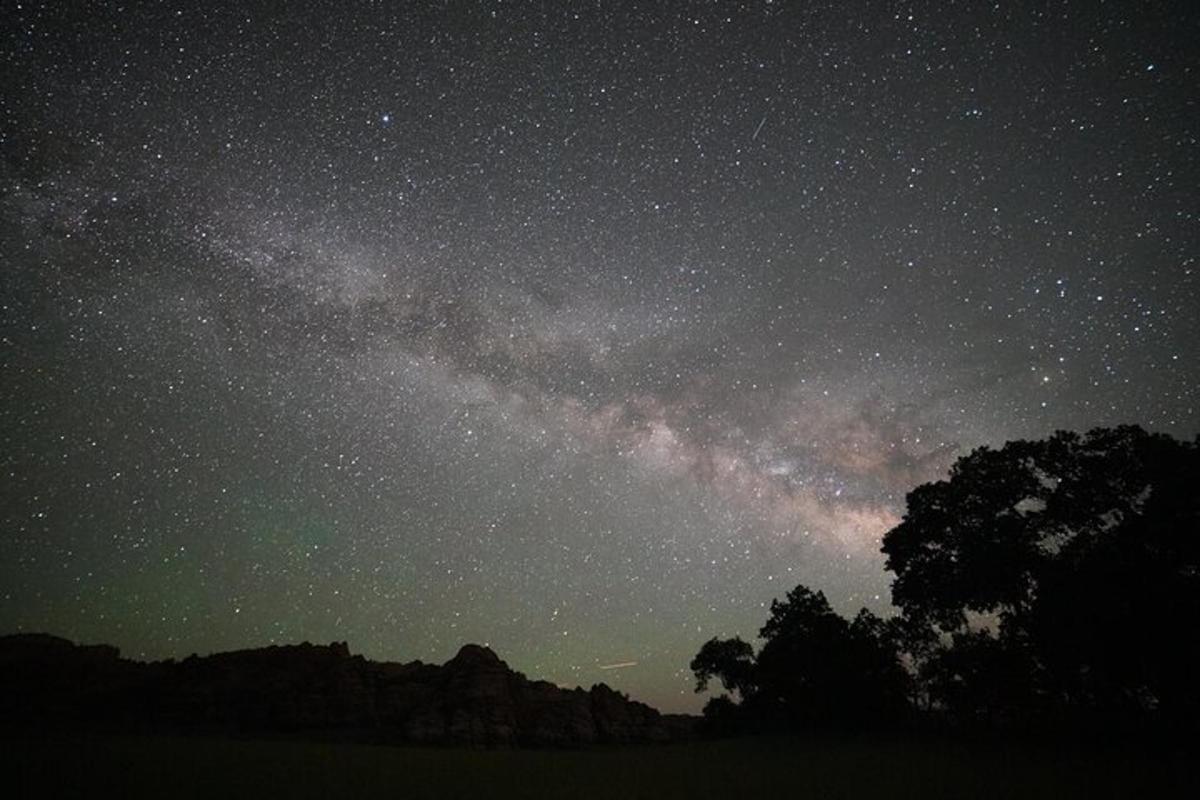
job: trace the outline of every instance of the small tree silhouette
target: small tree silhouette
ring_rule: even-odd
[[[737,637],[726,640],[714,638],[705,643],[697,655],[690,663],[690,667],[697,679],[696,692],[707,690],[710,679],[718,678],[726,690],[739,693],[743,698],[753,693],[755,688],[754,655],[752,646]]]
[[[737,692],[743,701],[737,711],[744,726],[755,728],[785,726],[793,728],[864,727],[893,719],[906,708],[907,676],[899,664],[889,625],[864,609],[851,623],[834,612],[823,594],[798,585],[782,600],[772,601],[770,616],[758,634],[765,641],[756,659],[750,645],[740,639],[710,639],[691,663],[699,692],[707,688],[710,678],[719,677],[726,689]],[[721,717],[719,728],[728,729],[734,714],[728,700],[706,706],[706,717]]]

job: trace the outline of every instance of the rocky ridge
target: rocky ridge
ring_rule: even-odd
[[[118,649],[108,646],[78,646],[64,639],[42,634],[0,636],[0,718],[10,727],[64,725],[112,730],[156,730],[332,736],[374,741],[491,746],[566,746],[605,743],[666,742],[690,736],[693,718],[663,714],[602,684],[566,690],[546,681],[531,680],[510,668],[490,648],[467,644],[446,664],[374,662],[351,654],[346,643],[285,645],[146,663],[121,658]]]

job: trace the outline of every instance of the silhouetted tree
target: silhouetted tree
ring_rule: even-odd
[[[906,703],[906,676],[899,663],[885,623],[864,608],[851,623],[833,611],[823,593],[796,586],[782,602],[773,600],[769,618],[759,633],[764,642],[758,657],[759,704],[776,706],[786,720],[801,726],[859,726],[881,722],[901,711]]]
[[[857,699],[853,706],[862,717],[880,720],[892,720],[904,714],[911,708],[913,689],[911,676],[900,660],[902,632],[896,619],[884,620],[866,609],[861,609],[849,626],[851,650],[850,667],[858,672],[860,685],[857,689]]]
[[[919,486],[908,494],[905,519],[883,538],[888,570],[894,571],[893,600],[902,609],[909,632],[925,629],[925,644],[935,644],[921,656],[924,684],[938,702],[975,717],[1034,706],[1071,711],[1158,712],[1189,719],[1200,709],[1197,674],[1200,665],[1200,629],[1193,623],[1200,611],[1200,450],[1195,444],[1127,426],[1079,434],[1059,432],[1045,440],[1010,442],[998,450],[980,448],[955,463],[949,479]]]
[[[738,637],[725,640],[714,638],[705,643],[697,655],[690,663],[690,667],[697,679],[696,692],[707,690],[710,679],[718,678],[726,690],[738,692],[743,698],[753,692],[755,679],[754,672],[754,655],[752,646]]]
[[[703,691],[712,677],[720,677],[725,688],[737,691],[743,701],[734,714],[727,701],[706,706],[706,717],[723,717],[719,727],[729,729],[729,720],[737,718],[744,727],[759,728],[782,726],[793,728],[873,726],[893,720],[904,710],[907,700],[907,675],[900,665],[889,625],[864,609],[851,623],[833,611],[823,593],[797,585],[783,601],[773,600],[769,617],[759,633],[764,643],[756,659],[750,645],[739,639],[725,640],[713,639],[706,643],[690,665],[697,678],[697,691]]]
[[[705,703],[700,729],[702,733],[715,736],[726,736],[739,733],[748,728],[742,708],[727,695],[722,694],[711,698]]]
[[[831,723],[835,717],[838,703],[846,693],[844,683],[852,678],[844,673],[844,661],[850,648],[848,622],[833,611],[822,592],[814,592],[803,586],[798,586],[788,593],[784,601],[772,600],[769,617],[759,633],[764,642],[758,657],[758,681],[763,695],[756,700],[762,707],[774,709],[792,724],[823,725]]]
[[[1004,725],[1024,723],[1037,714],[1041,706],[1035,681],[1036,665],[1029,648],[1010,638],[1003,639],[987,631],[966,631],[953,634],[948,646],[932,651],[921,664],[920,679],[925,690],[954,716],[956,722],[969,724]]]

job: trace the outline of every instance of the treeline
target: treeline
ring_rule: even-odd
[[[717,733],[775,730],[864,729],[919,724],[995,729],[1083,726],[1098,730],[1155,728],[1196,730],[1200,701],[1200,446],[1131,426],[1077,433],[1059,432],[1044,440],[1010,442],[998,450],[983,447],[956,461],[947,480],[922,485],[908,494],[904,520],[882,540],[898,614],[885,620],[864,609],[850,621],[835,613],[823,594],[800,585],[772,605],[757,650],[739,637],[707,641],[691,663],[700,692],[716,680],[728,692],[710,700],[705,709],[706,727]]]

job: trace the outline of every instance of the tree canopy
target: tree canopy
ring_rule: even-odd
[[[751,646],[737,637],[727,640],[713,639],[706,643],[690,665],[697,678],[697,692],[706,689],[711,678],[719,677],[724,687],[742,697],[743,726],[825,727],[855,725],[868,716],[894,716],[905,707],[907,676],[901,667],[886,623],[864,609],[850,622],[833,611],[824,594],[798,585],[782,600],[772,601],[769,618],[758,633],[764,643],[756,657]],[[726,702],[711,707],[710,714],[731,715]]]
[[[708,641],[692,664],[700,692],[714,676],[742,699],[739,707],[726,699],[709,707],[725,719],[782,720],[790,725],[870,724],[893,720],[918,706],[962,719],[990,722],[1047,718],[1077,719],[1135,715],[1193,725],[1200,710],[1200,629],[1194,623],[1200,612],[1200,446],[1131,425],[1080,433],[1058,432],[1043,440],[1009,442],[999,449],[979,448],[956,462],[947,479],[916,487],[908,495],[904,520],[882,540],[899,615],[885,621],[863,609],[852,621],[835,614],[823,593],[799,586],[771,605],[758,654],[742,639]]]
[[[933,669],[941,674],[944,692],[984,696],[997,692],[996,655],[989,656],[986,685],[967,687],[973,669],[946,670],[948,661],[961,664],[974,654],[1003,650],[1008,687],[1025,686],[1028,704],[1101,709],[1165,709],[1179,713],[1196,707],[1197,691],[1189,673],[1200,666],[1200,640],[1191,621],[1200,610],[1200,458],[1196,445],[1129,426],[1077,433],[1059,432],[1044,440],[1010,442],[998,450],[981,448],[956,462],[948,480],[918,486],[908,496],[905,518],[882,541],[888,568],[896,574],[892,598],[907,618],[950,638]],[[1013,675],[1016,663],[1024,663],[1024,676]],[[956,674],[957,689],[944,683]]]
[[[690,663],[690,667],[697,679],[696,692],[706,691],[711,678],[718,678],[727,691],[735,691],[744,696],[752,692],[755,686],[754,671],[754,655],[752,646],[738,637],[726,640],[714,638],[705,643],[698,654]]]

